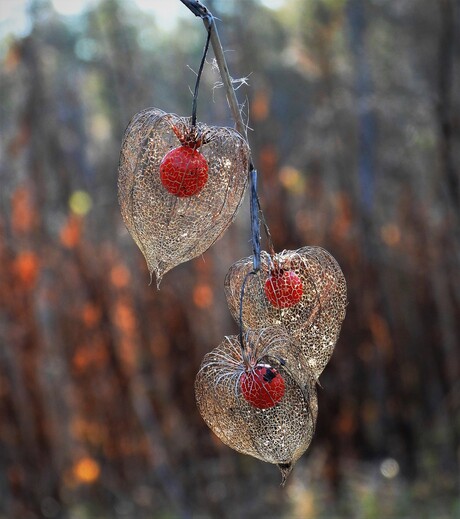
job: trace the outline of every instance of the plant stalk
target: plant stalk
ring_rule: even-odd
[[[210,38],[216,61],[226,93],[227,100],[234,120],[237,131],[247,139],[247,130],[242,118],[237,99],[228,67],[213,15],[203,4],[197,0],[180,0],[185,6],[197,16],[201,18],[208,32],[210,31]]]

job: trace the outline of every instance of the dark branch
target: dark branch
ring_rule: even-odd
[[[234,88],[218,33],[214,18],[211,12],[197,0],[179,0],[196,16],[201,18],[208,32],[214,52],[215,58],[219,68],[220,74],[226,90],[227,99],[238,131],[247,139],[247,133],[238,104]],[[261,252],[260,237],[260,218],[261,216],[268,242],[270,253],[274,255],[274,249],[270,233],[261,209],[257,191],[257,173],[251,160],[250,159],[249,172],[250,188],[251,192],[250,199],[251,237],[254,255],[253,270],[252,275],[260,270],[260,256]],[[240,342],[244,354],[242,319],[242,310],[244,289],[245,281],[242,288],[240,307]],[[197,90],[196,88],[194,99],[194,112],[196,115],[196,102]],[[206,55],[207,49],[207,45],[203,54]]]
[[[253,250],[253,268],[254,272],[258,272],[260,269],[261,257],[260,234],[260,228],[259,207],[257,189],[257,172],[251,163],[250,170],[250,207],[251,229],[251,239]]]
[[[236,125],[236,129],[247,139],[247,135],[246,128],[243,121],[234,89],[232,84],[232,80],[229,72],[224,53],[219,37],[216,25],[212,13],[203,5],[197,0],[180,0],[191,12],[202,19],[205,26],[208,31],[212,28],[211,35],[211,44],[213,48],[215,57],[226,93],[226,95],[232,115]]]
[[[212,24],[209,24],[207,31],[208,32],[206,42],[203,53],[202,58],[198,72],[193,96],[192,107],[192,111],[191,124],[193,128],[196,125],[197,113],[197,103],[199,88],[200,81],[210,42],[211,32],[212,28]]]
[[[244,296],[246,284],[250,276],[254,275],[257,273],[253,270],[246,274],[242,284],[240,295],[239,320],[239,339],[242,355],[243,360],[246,367],[249,365],[249,359],[244,338],[243,317],[243,312]]]
[[[208,18],[213,15],[211,15],[211,14],[206,7],[201,4],[198,0],[180,0],[194,15],[203,19]]]

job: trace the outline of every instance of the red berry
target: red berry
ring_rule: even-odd
[[[267,298],[274,307],[279,308],[288,308],[294,306],[301,300],[303,292],[302,282],[297,274],[292,271],[285,271],[281,270],[273,273],[265,282],[264,291]]]
[[[202,190],[206,183],[208,178],[208,164],[204,156],[196,150],[188,146],[181,146],[168,152],[163,159],[160,165],[160,176],[163,186],[172,194],[179,197],[189,197],[197,194]]]
[[[240,380],[240,385],[243,396],[250,404],[259,409],[267,409],[273,407],[282,399],[285,392],[285,383],[283,377],[273,368],[259,365],[252,370],[243,374]]]

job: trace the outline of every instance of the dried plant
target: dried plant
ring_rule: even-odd
[[[158,286],[163,275],[172,268],[205,252],[223,233],[232,222],[240,205],[247,184],[249,156],[249,148],[246,141],[235,129],[207,126],[201,123],[191,126],[191,120],[153,108],[149,108],[135,115],[129,124],[123,139],[119,165],[118,194],[123,219],[131,235],[145,257],[150,273],[155,272]],[[200,192],[192,196],[181,197],[170,193],[161,182],[160,165],[166,154],[181,144],[179,135],[190,135],[191,132],[198,136],[196,142],[209,167],[207,180]]]
[[[243,337],[243,349],[238,336],[229,336],[217,347],[205,356],[195,382],[196,399],[199,410],[204,420],[217,436],[226,444],[239,452],[253,456],[261,460],[278,465],[282,473],[284,483],[294,464],[309,446],[314,432],[318,408],[314,379],[302,354],[282,327],[271,327],[259,330],[248,330]],[[244,392],[242,381],[249,376],[257,377],[257,371],[261,368],[268,370],[284,381],[282,398],[263,408],[256,407]],[[254,390],[264,390],[256,384]]]
[[[236,321],[240,323],[240,308],[242,287],[245,282],[242,313],[242,326],[247,329],[252,329],[276,325],[284,326],[293,340],[297,342],[314,376],[318,378],[332,355],[345,314],[347,301],[345,280],[339,265],[329,253],[320,247],[311,246],[292,251],[285,251],[271,256],[263,251],[261,255],[261,267],[259,272],[252,274],[253,264],[252,256],[238,261],[230,268],[225,280],[225,292],[230,310]],[[278,305],[274,305],[271,277],[292,272],[301,285],[300,298],[297,285],[293,286],[295,299],[284,305],[281,299]]]

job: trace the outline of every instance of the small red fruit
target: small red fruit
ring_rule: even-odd
[[[243,396],[250,404],[259,409],[267,409],[273,407],[283,398],[285,391],[285,382],[282,376],[273,368],[261,365],[257,365],[253,370],[246,372],[241,376],[240,385]]]
[[[206,183],[208,178],[208,164],[205,157],[197,150],[185,145],[183,145],[168,152],[164,157],[160,165],[160,176],[162,184],[169,192],[178,197],[189,197],[197,194],[202,190]]]
[[[280,270],[272,273],[265,283],[264,290],[266,297],[275,308],[288,308],[294,306],[301,300],[303,292],[302,282],[297,274],[293,271],[286,271]]]

